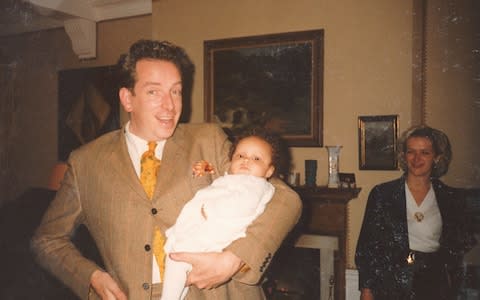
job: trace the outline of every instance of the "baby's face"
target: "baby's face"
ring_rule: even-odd
[[[239,142],[233,154],[229,174],[244,174],[267,178],[271,177],[274,171],[274,167],[272,165],[272,147],[264,140],[254,136],[243,138],[240,142]]]

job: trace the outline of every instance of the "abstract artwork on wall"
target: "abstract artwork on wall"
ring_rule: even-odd
[[[119,104],[118,91],[120,79],[119,74],[115,66],[104,66],[91,68],[62,70],[58,72],[58,77],[59,91],[58,98],[59,102],[58,121],[58,160],[65,161],[68,157],[71,151],[78,147],[91,141],[104,133],[120,128],[119,111]]]

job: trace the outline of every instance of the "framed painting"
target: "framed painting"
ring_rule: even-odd
[[[105,133],[120,128],[119,103],[119,98],[118,94],[120,83],[120,75],[115,65],[111,66],[105,66],[89,68],[61,70],[58,73],[58,99],[59,103],[58,108],[58,159],[61,161],[66,161],[71,151],[80,146],[89,142]]]
[[[323,62],[324,30],[319,30],[304,31],[204,41],[204,63],[205,121],[219,123],[229,135],[234,136],[243,130],[253,127],[263,127],[279,133],[290,146],[303,147],[322,147],[323,129]]]
[[[359,170],[398,170],[396,146],[398,133],[398,115],[385,115],[383,116],[358,116],[359,154]]]

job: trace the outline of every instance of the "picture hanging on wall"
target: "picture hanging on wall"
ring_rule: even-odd
[[[383,115],[381,116],[362,116],[358,117],[359,154],[359,170],[397,170],[398,168],[396,147],[398,131],[398,115]]]
[[[323,60],[324,30],[304,31],[204,41],[205,121],[219,123],[230,136],[250,127],[263,127],[279,132],[290,146],[317,147],[322,145],[323,104]]]
[[[65,162],[71,151],[80,146],[89,142],[105,133],[120,127],[119,112],[119,99],[118,92],[120,79],[119,74],[115,66],[104,66],[90,68],[62,70],[58,72],[58,78],[59,90],[58,99],[59,103],[58,110],[58,159]]]

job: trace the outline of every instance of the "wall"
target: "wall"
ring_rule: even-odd
[[[63,49],[69,49],[68,37],[59,30],[52,30],[7,38],[2,38],[1,47],[6,60],[15,65],[15,75],[11,79],[10,84],[15,88],[15,96],[10,100],[14,102],[10,113],[12,121],[8,126],[11,135],[7,140],[10,144],[8,151],[8,165],[6,177],[2,178],[8,180],[9,184],[6,188],[2,202],[9,201],[8,197],[14,197],[30,186],[42,186],[48,179],[48,171],[53,165],[55,161],[57,129],[56,119],[57,103],[56,87],[57,83],[56,70],[63,68],[62,60],[67,52]]]
[[[448,1],[444,0],[430,4],[427,10],[427,60],[426,77],[427,81],[426,92],[426,123],[445,131],[449,137],[453,147],[453,160],[448,174],[443,178],[447,184],[459,187],[480,187],[480,140],[479,136],[480,122],[480,2],[475,0],[465,1]],[[480,244],[466,255],[465,260],[470,263],[480,265]],[[480,233],[476,239],[480,240]]]
[[[138,17],[98,23],[97,28],[97,58],[89,60],[79,60],[72,50],[69,38],[63,29],[58,29],[20,35],[20,36],[0,38],[0,54],[2,65],[6,64],[14,66],[14,76],[5,81],[0,82],[3,88],[10,85],[13,96],[7,97],[7,93],[2,93],[2,102],[1,111],[2,115],[9,116],[9,121],[2,120],[0,130],[2,140],[7,141],[0,146],[2,170],[0,180],[0,205],[12,200],[26,189],[30,187],[43,187],[47,186],[49,174],[57,159],[57,71],[64,69],[81,68],[115,64],[121,53],[126,53],[130,44],[140,38],[151,38],[151,16]]]
[[[49,173],[56,160],[57,78],[57,70],[113,64],[132,42],[144,36],[170,40],[185,47],[198,67],[193,98],[192,121],[199,122],[203,120],[203,40],[323,28],[325,33],[324,108],[324,145],[342,144],[340,167],[341,172],[355,172],[362,193],[349,204],[349,267],[354,268],[353,255],[368,193],[374,184],[399,177],[400,171],[359,171],[358,163],[357,116],[363,115],[399,114],[401,132],[411,125],[412,111],[412,77],[411,72],[412,50],[412,1],[381,0],[355,1],[300,0],[293,3],[283,0],[250,0],[238,1],[204,0],[162,0],[153,2],[153,15],[98,23],[98,57],[93,60],[79,61],[71,49],[68,37],[63,30],[53,30],[14,37],[0,38],[0,65],[15,65],[15,73],[6,80],[1,76],[0,137],[3,141],[0,145],[0,206],[31,186],[46,186]],[[455,157],[449,174],[445,179],[450,185],[480,187],[479,162],[480,140],[476,132],[479,127],[479,51],[479,2],[474,0],[457,1],[441,0],[428,8],[429,35],[427,71],[427,123],[445,130],[454,144]],[[317,179],[320,186],[326,184],[327,176],[326,149],[322,148],[293,148],[294,168],[304,176],[303,160],[308,159],[319,159]],[[460,18],[459,22],[442,22],[453,13]]]
[[[170,1],[153,1],[153,38],[170,40],[184,47],[196,64],[196,80],[193,95],[192,121],[198,122],[203,121],[203,40],[324,28],[325,32],[324,93],[324,145],[343,145],[340,161],[340,170],[344,172],[354,172],[362,191],[358,199],[353,200],[350,205],[349,267],[353,267],[353,255],[367,195],[374,184],[398,177],[400,171],[358,171],[358,158],[357,116],[362,115],[378,115],[399,114],[401,131],[410,126],[411,113],[412,57],[412,1],[383,1],[373,0],[360,2],[352,0],[338,2],[322,0],[301,0],[292,5],[292,1],[260,0],[230,1],[213,0],[203,1],[188,0]],[[304,176],[304,159],[319,159],[317,184],[325,185],[327,181],[327,154],[325,148],[292,148],[294,168]]]
[[[480,126],[480,2],[475,0],[463,1],[449,1],[443,0],[430,3],[427,9],[427,26],[426,45],[427,49],[426,76],[426,123],[445,131],[449,137],[453,148],[453,162],[448,174],[444,178],[446,183],[459,187],[480,187]]]

